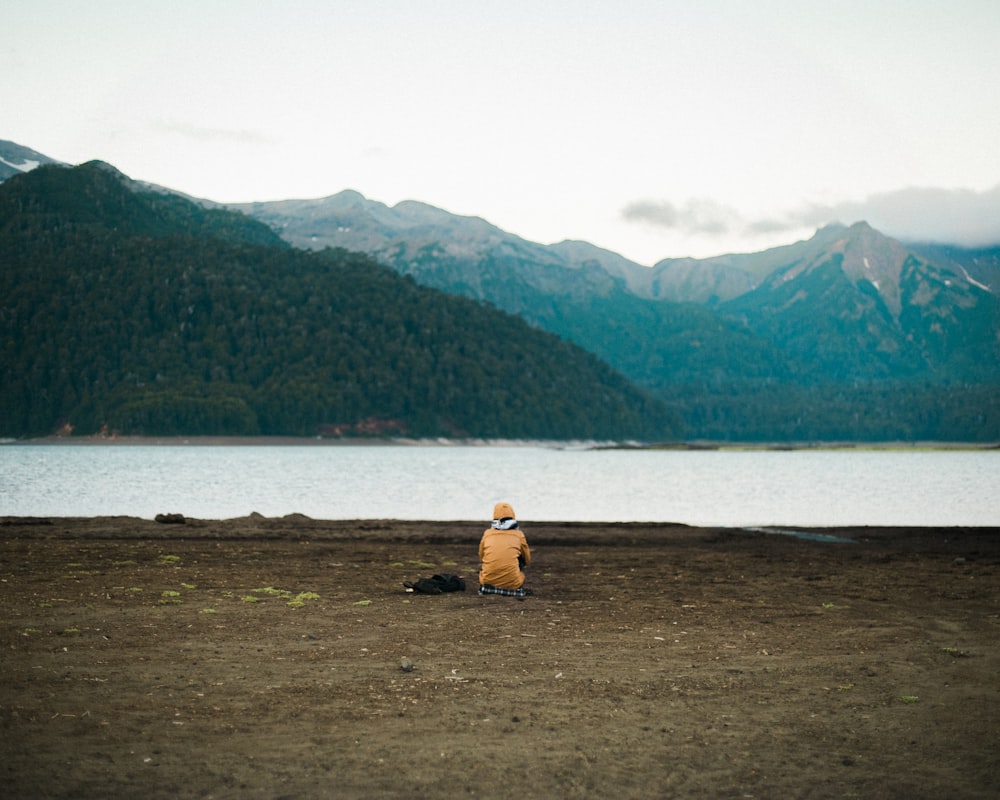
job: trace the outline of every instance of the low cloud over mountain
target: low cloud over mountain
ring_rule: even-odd
[[[1000,185],[983,192],[961,189],[915,187],[870,195],[862,200],[829,204],[813,203],[776,216],[752,216],[708,198],[692,198],[677,204],[668,200],[637,200],[622,209],[622,217],[628,221],[665,228],[692,235],[715,234],[771,234],[783,231],[795,232],[838,222],[847,223],[864,219],[874,227],[897,239],[913,242],[931,242],[971,247],[982,247],[1000,243]]]

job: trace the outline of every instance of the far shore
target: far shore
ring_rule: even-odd
[[[347,446],[488,447],[546,447],[568,449],[619,449],[697,451],[786,451],[809,450],[910,451],[942,451],[946,450],[979,451],[1000,450],[1000,442],[937,442],[933,441],[855,442],[737,442],[693,441],[652,443],[644,442],[605,442],[589,440],[532,440],[465,438],[349,437],[339,438],[278,436],[82,436],[53,436],[25,439],[0,439],[0,445],[117,446],[278,446],[286,447]]]

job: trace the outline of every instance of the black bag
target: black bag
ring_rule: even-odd
[[[439,594],[457,591],[465,591],[466,585],[464,579],[459,576],[448,574],[436,574],[429,578],[422,578],[414,582],[403,582],[404,587],[418,593],[431,594]]]

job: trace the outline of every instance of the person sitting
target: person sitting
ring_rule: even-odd
[[[532,590],[524,586],[525,580],[524,567],[530,564],[531,554],[524,534],[519,528],[512,506],[504,501],[494,506],[492,526],[483,533],[479,546],[479,557],[481,564],[479,575],[480,586],[479,595],[494,594],[518,597],[524,597],[532,594]]]

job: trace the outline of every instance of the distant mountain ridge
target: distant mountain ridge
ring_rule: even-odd
[[[229,208],[246,213],[267,224],[292,245],[305,249],[341,248],[368,253],[400,272],[433,286],[435,273],[447,272],[471,287],[481,287],[481,275],[475,267],[486,257],[512,265],[531,265],[528,282],[545,284],[545,269],[575,269],[590,260],[603,264],[614,260],[614,254],[587,246],[584,252],[563,248],[548,248],[504,231],[479,217],[459,216],[417,201],[404,201],[392,207],[366,198],[357,191],[347,190],[319,200],[294,200],[245,204],[230,204]],[[639,266],[617,257],[627,268]],[[490,299],[481,294],[477,299]]]
[[[320,199],[250,204],[236,207],[273,227],[287,241],[298,247],[359,249],[427,286],[489,302],[585,347],[641,385],[658,392],[681,412],[693,433],[706,438],[797,439],[826,438],[1000,438],[1000,410],[990,393],[1000,386],[1000,310],[987,250],[972,261],[955,248],[943,259],[885,236],[864,223],[828,225],[809,239],[758,253],[731,254],[705,259],[666,259],[649,268],[582,241],[545,245],[525,241],[478,218],[457,216],[412,200],[391,208],[351,191]]]
[[[668,258],[648,268],[617,254],[586,242],[568,241],[544,246],[508,233],[478,217],[460,216],[417,201],[405,201],[391,207],[349,189],[337,194],[313,200],[289,200],[229,205],[267,223],[294,246],[310,249],[337,247],[367,252],[393,264],[398,271],[420,273],[419,258],[429,246],[444,258],[481,258],[487,254],[525,256],[537,264],[575,269],[598,267],[638,296],[682,302],[724,302],[754,288],[763,278],[807,251],[834,241],[847,226],[834,223],[819,230],[812,239],[755,253],[723,255],[705,258]],[[857,274],[879,280],[891,297],[896,276],[886,260],[886,241],[894,243],[897,272],[903,249],[922,254],[926,261],[940,261],[954,272],[957,280],[972,282],[996,294],[1000,280],[1000,246],[971,251],[956,247],[933,245],[907,245],[880,235],[872,235],[869,246],[878,246],[879,252],[862,271],[864,256],[857,247],[847,265]]]
[[[584,313],[577,305],[582,302],[608,302],[635,306],[651,300],[657,316],[679,314],[676,304],[697,304],[746,325],[748,331],[765,332],[773,341],[781,326],[764,323],[799,313],[793,306],[815,296],[803,288],[824,269],[837,269],[844,279],[836,302],[826,293],[826,313],[841,317],[870,313],[869,327],[881,327],[880,335],[868,343],[878,353],[900,353],[899,367],[908,376],[921,368],[934,372],[944,367],[934,355],[940,348],[927,345],[919,352],[907,352],[914,332],[905,323],[916,309],[938,317],[941,329],[954,323],[956,311],[980,305],[994,308],[996,295],[990,285],[975,277],[954,257],[937,264],[865,224],[827,226],[808,240],[753,254],[733,254],[705,259],[666,259],[650,269],[586,243],[568,242],[547,246],[526,241],[477,218],[454,215],[412,200],[390,208],[350,190],[319,200],[282,201],[233,206],[272,226],[288,243],[305,248],[341,247],[364,252],[427,285],[484,300],[521,315],[536,324],[572,338],[617,365],[641,383],[656,384],[661,378],[614,360],[607,349],[569,332],[564,316]],[[885,359],[879,354],[868,373],[859,361],[853,378],[885,377]],[[996,353],[987,347],[983,354],[987,366]],[[894,325],[882,326],[881,317],[887,317]],[[809,338],[808,330],[799,330],[797,335]],[[787,343],[774,341],[780,350]]]
[[[329,248],[365,253],[420,284],[489,303],[584,348],[671,405],[687,423],[686,437],[743,440],[888,439],[1000,439],[1000,306],[997,295],[1000,248],[969,250],[931,245],[908,245],[885,236],[864,223],[827,225],[807,240],[757,253],[729,254],[707,259],[666,259],[648,268],[584,241],[539,245],[504,231],[481,218],[456,215],[414,200],[391,207],[350,190],[326,198],[240,204],[230,207],[262,222],[294,248],[322,251]]]

